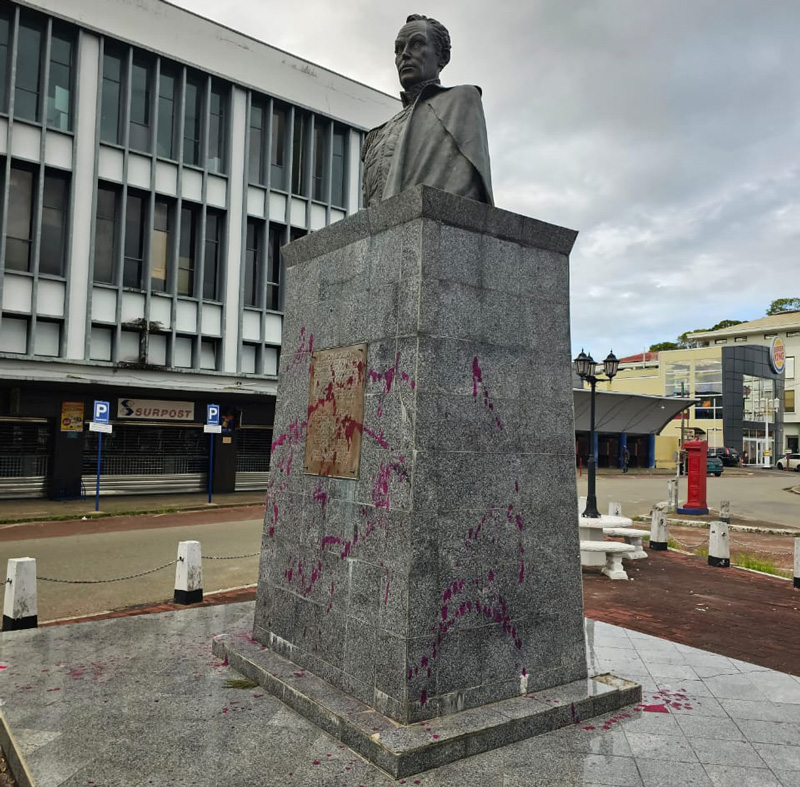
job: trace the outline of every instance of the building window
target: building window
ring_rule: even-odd
[[[689,396],[691,391],[689,374],[690,370],[689,364],[685,362],[667,362],[665,365],[665,396]]]
[[[223,214],[209,210],[206,217],[206,224],[203,278],[203,299],[217,300],[218,296],[222,234],[224,218]]]
[[[715,344],[718,345],[726,344],[727,343],[727,339],[725,338],[721,338],[723,339],[715,339]]]
[[[36,355],[56,357],[60,354],[61,334],[61,323],[53,321],[45,321],[41,319],[37,321],[33,338],[34,345],[33,352]]]
[[[15,85],[14,113],[16,117],[36,122],[39,118],[39,99],[41,76],[42,31],[38,25],[27,21],[21,21],[18,30],[17,55]]]
[[[0,112],[5,112],[7,108],[7,90],[8,68],[8,62],[10,35],[11,27],[10,20],[4,12],[0,11]]]
[[[194,296],[194,284],[196,265],[196,252],[198,217],[198,210],[195,205],[183,204],[181,210],[178,271],[178,284],[177,295]]]
[[[795,413],[795,389],[786,389],[784,392],[784,412],[789,413]]]
[[[737,336],[739,337],[735,337],[734,340],[736,342],[745,342],[747,341],[747,337],[745,336]]]
[[[157,292],[167,292],[168,286],[170,265],[172,228],[171,205],[165,200],[157,198],[155,202],[153,228],[151,235],[150,262],[150,272],[151,290]]]
[[[776,337],[777,337],[777,333],[770,333],[768,334],[764,334],[763,337],[766,341],[768,339],[770,340]]]
[[[269,243],[268,250],[266,292],[266,308],[275,311],[279,311],[281,306],[280,287],[281,254],[280,249],[283,243],[285,229],[282,225],[270,224],[269,229]]]
[[[130,75],[131,94],[130,99],[129,124],[129,145],[131,149],[147,152],[151,151],[151,105],[150,82],[150,66],[135,57],[132,64]]]
[[[327,142],[326,123],[320,119],[316,119],[314,127],[314,161],[312,181],[312,199],[319,201],[327,201],[326,187],[327,175],[327,161],[328,157]]]
[[[208,162],[208,168],[210,172],[219,173],[225,172],[225,143],[226,139],[225,128],[225,92],[222,86],[212,84],[210,95],[210,107],[209,132],[207,156]]]
[[[141,289],[144,257],[145,219],[145,210],[146,202],[144,197],[130,191],[127,196],[125,214],[124,262],[123,267],[123,286]]]
[[[793,337],[800,336],[800,331],[787,331],[786,335],[787,337],[788,338]]]
[[[271,173],[271,185],[272,189],[286,190],[285,162],[287,138],[286,132],[287,118],[287,110],[282,107],[273,105],[270,149]]]
[[[331,178],[331,203],[336,206],[344,207],[345,203],[345,182],[346,160],[345,152],[346,138],[346,130],[334,125],[333,136]]]
[[[39,258],[39,272],[63,277],[65,269],[68,191],[69,180],[66,174],[47,171],[45,175],[43,192],[41,236]]]
[[[248,171],[250,183],[263,184],[264,180],[264,168],[263,164],[264,152],[265,121],[267,116],[265,107],[253,101],[250,110]]]
[[[260,307],[261,273],[263,264],[262,255],[262,238],[264,222],[250,218],[247,221],[244,290],[244,306]]]
[[[292,165],[292,192],[301,196],[307,196],[306,178],[308,167],[308,152],[310,117],[306,114],[296,109],[294,119]]]
[[[14,196],[8,200],[6,239],[6,253],[5,266],[7,270],[11,270],[28,272],[31,268],[33,227],[35,173],[31,170],[12,165],[10,175],[9,194]]]
[[[158,126],[157,141],[157,155],[170,159],[174,159],[175,119],[175,106],[177,78],[174,73],[162,64],[159,82]]]
[[[202,105],[202,82],[199,78],[189,76],[186,83],[183,141],[183,160],[185,164],[196,166],[200,164],[200,152]]]
[[[795,356],[787,356],[785,360],[785,370],[784,374],[786,379],[795,379]]]
[[[116,188],[100,185],[97,192],[94,268],[94,282],[114,284],[116,278],[115,271],[117,225],[118,195]]]
[[[101,129],[100,133],[101,141],[116,144],[120,142],[119,133],[121,101],[122,67],[122,57],[112,52],[105,52],[103,59],[103,72],[101,108]]]
[[[47,125],[62,131],[69,131],[71,127],[71,95],[72,73],[73,43],[72,38],[66,34],[54,31],[51,38],[50,61],[47,107]]]

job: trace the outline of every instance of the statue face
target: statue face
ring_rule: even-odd
[[[395,44],[395,62],[402,87],[407,90],[419,83],[438,77],[440,70],[438,53],[427,22],[423,21],[414,21],[405,25],[398,34]]]

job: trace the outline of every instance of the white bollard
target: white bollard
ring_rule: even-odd
[[[201,545],[199,541],[179,541],[175,579],[174,602],[185,605],[197,603],[203,601],[202,576],[202,566]]]
[[[670,479],[668,482],[668,509],[670,513],[675,513],[678,505],[678,483],[677,479]]]
[[[726,523],[730,523],[730,501],[724,500],[720,502],[719,513],[719,521]]]
[[[578,510],[579,516],[582,516],[586,508],[587,500],[587,496],[580,496],[578,499]]]
[[[622,506],[620,502],[609,502],[608,513],[611,516],[622,516]]]
[[[708,557],[708,565],[716,567],[730,567],[729,525],[725,522],[710,522],[709,548]]]
[[[794,588],[800,589],[800,537],[796,537],[794,540],[794,580],[793,582]]]
[[[33,628],[37,627],[38,621],[36,583],[36,558],[26,557],[8,560],[3,610],[2,631],[12,631]]]
[[[666,515],[665,511],[656,509],[652,512],[651,525],[651,536],[649,544],[649,549],[657,551],[667,549],[668,536]]]

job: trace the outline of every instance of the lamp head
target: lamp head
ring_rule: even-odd
[[[605,375],[611,380],[617,373],[619,365],[619,361],[611,350],[603,363]]]

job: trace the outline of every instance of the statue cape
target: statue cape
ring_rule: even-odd
[[[425,87],[417,99],[402,134],[390,167],[383,195],[384,200],[420,183],[453,193],[466,194],[471,181],[477,176],[485,194],[485,201],[493,205],[488,143],[480,90],[477,86],[465,85],[448,88],[432,84]]]

